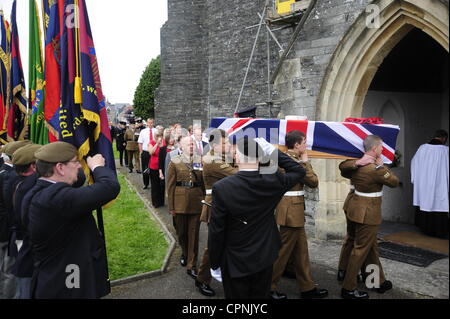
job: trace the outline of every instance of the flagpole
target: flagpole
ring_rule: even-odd
[[[75,47],[76,73],[74,89],[74,99],[76,104],[80,104],[83,113],[82,96],[82,83],[81,81],[82,77],[80,67],[81,63],[80,42],[80,13],[79,0],[75,0],[75,22],[77,23],[75,26]],[[97,225],[103,241],[105,257],[106,262],[105,267],[106,274],[108,285],[108,293],[111,291],[107,253],[106,243],[106,239],[104,227],[103,212],[102,207],[96,208],[97,218]],[[95,145],[94,135],[91,128],[88,123],[90,133],[89,136],[90,149],[91,151],[95,149],[94,145]]]

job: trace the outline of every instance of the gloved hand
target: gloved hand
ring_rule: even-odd
[[[259,146],[263,149],[264,153],[264,155],[269,156],[276,150],[276,147],[271,144],[265,140],[266,139],[259,137],[261,138],[255,138],[254,141],[259,144]]]
[[[214,279],[220,282],[222,282],[222,278],[221,269],[220,267],[215,270],[211,269],[210,268],[211,275]]]

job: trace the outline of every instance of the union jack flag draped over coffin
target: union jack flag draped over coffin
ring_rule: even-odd
[[[307,145],[309,150],[332,154],[352,158],[361,158],[364,152],[363,141],[367,135],[377,135],[381,137],[383,141],[383,151],[382,156],[383,160],[386,164],[390,164],[394,159],[397,139],[400,129],[398,125],[380,124],[361,124],[346,122],[332,122],[264,119],[242,118],[214,118],[211,122],[211,128],[218,128],[227,132],[234,143],[240,138],[246,135],[253,137],[262,137],[273,144],[284,145],[286,133],[294,130],[298,130],[305,133],[307,137]]]

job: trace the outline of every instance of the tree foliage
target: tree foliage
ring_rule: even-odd
[[[136,89],[134,96],[134,111],[135,115],[141,117],[145,119],[149,117],[154,117],[155,99],[155,93],[160,84],[161,73],[160,64],[160,56],[156,57],[158,58],[153,59],[150,63],[146,68],[141,77],[140,82]]]

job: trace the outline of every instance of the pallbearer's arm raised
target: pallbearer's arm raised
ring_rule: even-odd
[[[393,172],[391,171],[386,167],[382,166],[383,167],[377,167],[376,170],[375,177],[375,181],[379,183],[387,186],[393,188],[397,187],[399,184],[399,179],[395,176]]]
[[[347,160],[345,161],[340,163],[339,168],[341,172],[341,176],[345,178],[350,179],[353,172],[357,170],[358,168],[358,166],[356,164],[356,160]]]
[[[306,172],[306,174],[302,181],[305,185],[311,188],[316,188],[318,185],[318,178],[314,171],[310,162],[309,161],[301,163]]]

